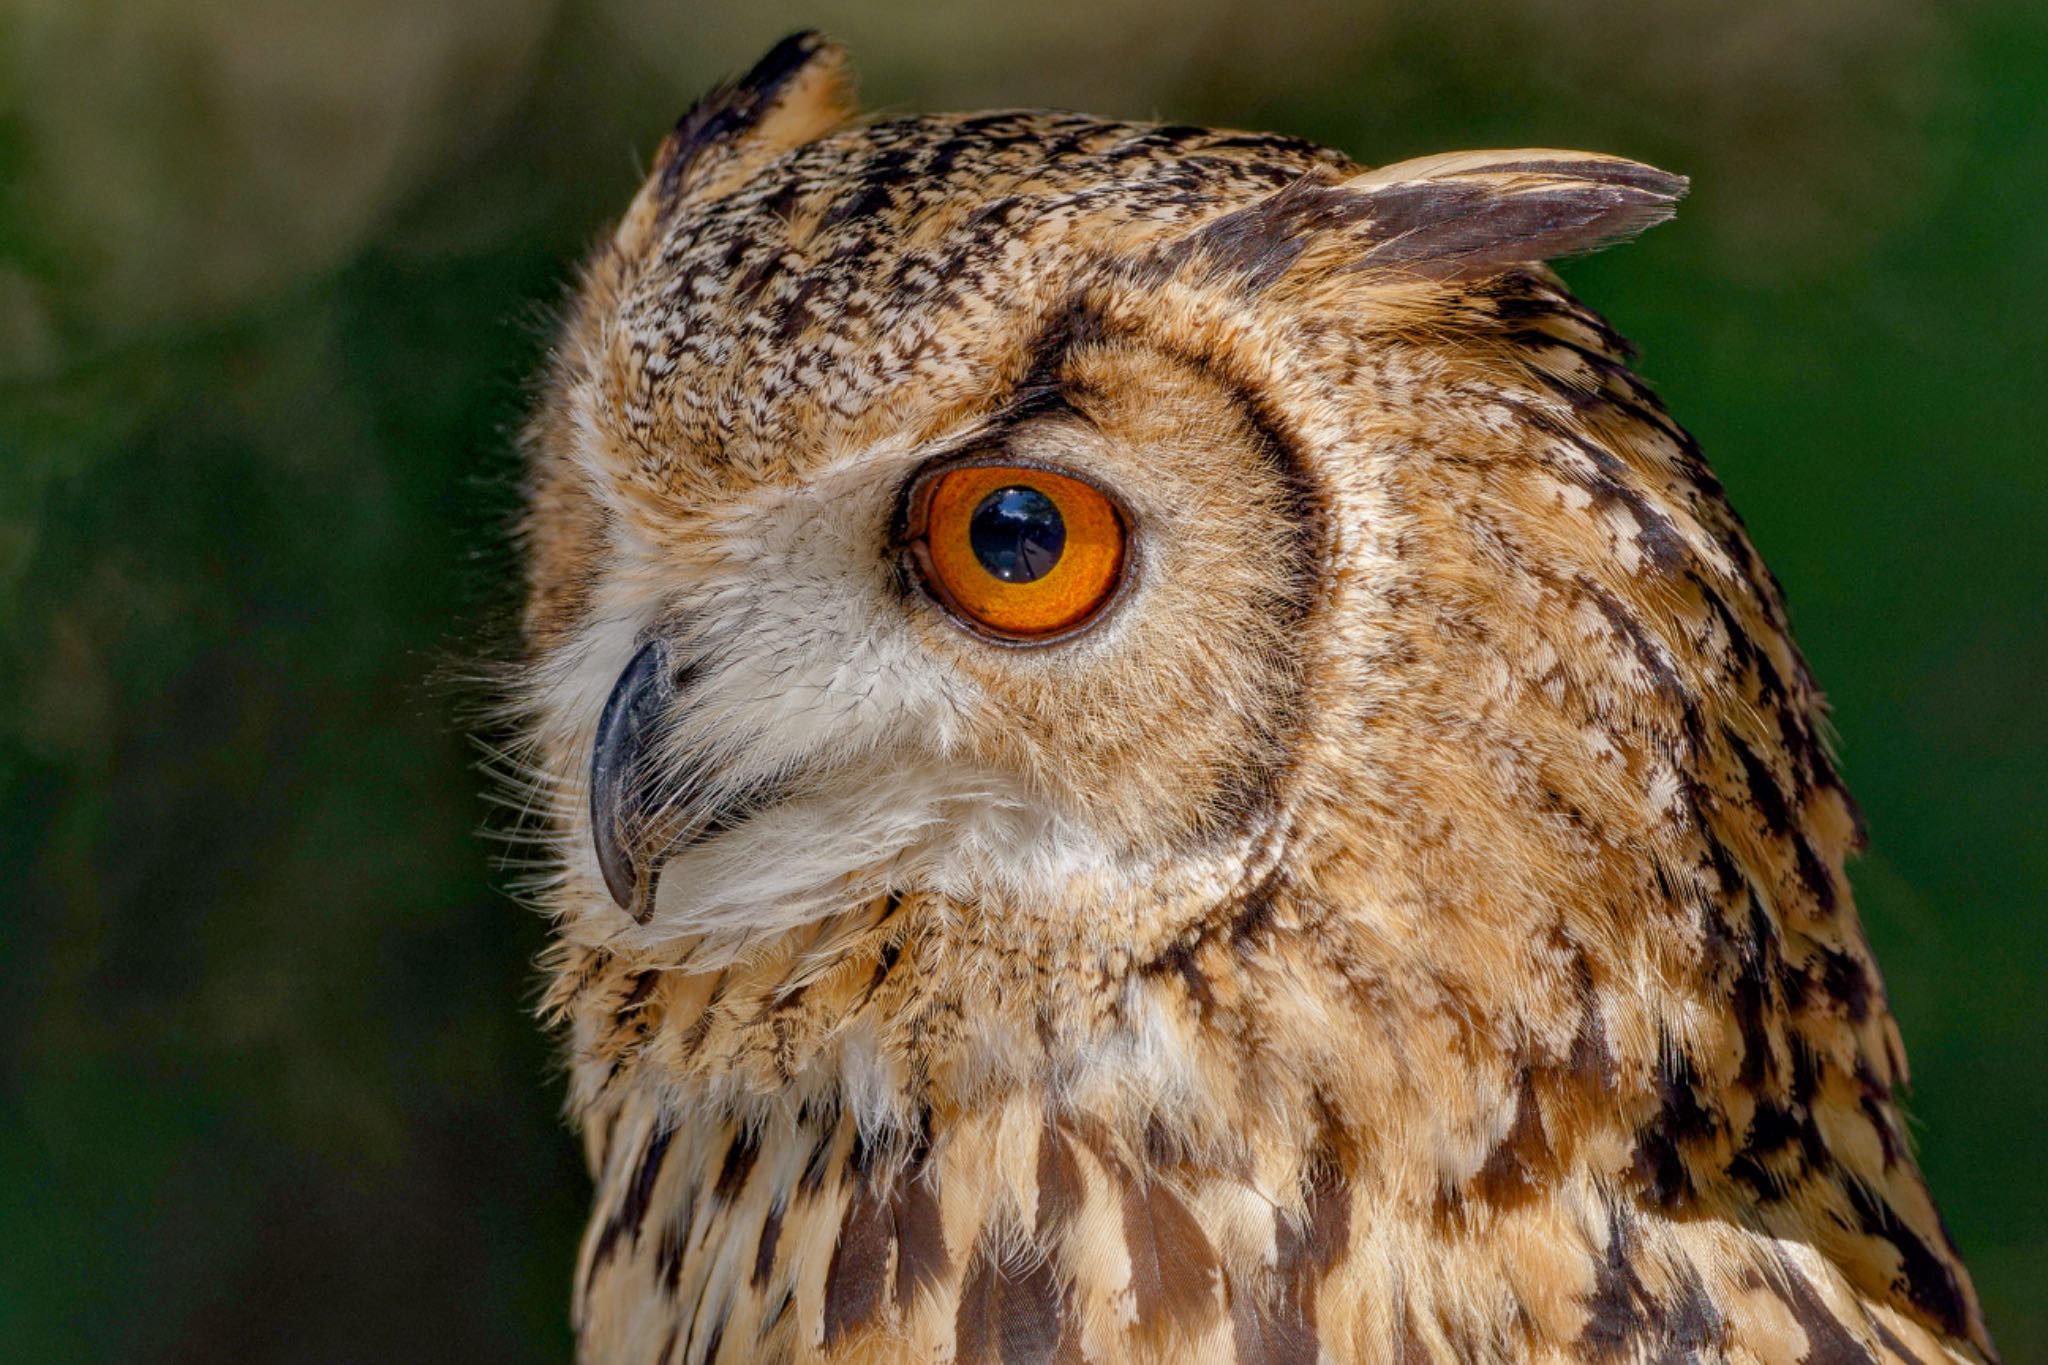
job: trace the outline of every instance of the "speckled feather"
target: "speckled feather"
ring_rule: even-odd
[[[1629,348],[1539,264],[1624,237],[1668,215],[1684,182],[1630,162],[1570,152],[1470,153],[1371,171],[1297,140],[1030,111],[854,122],[839,50],[803,35],[688,114],[578,292],[530,438],[528,653],[514,690],[529,740],[521,780],[553,855],[537,894],[559,920],[546,1012],[561,1027],[597,1195],[573,1293],[585,1361],[1992,1361],[1993,1352],[1894,1105],[1905,1061],[1842,869],[1862,832],[1829,753],[1823,702],[1789,634],[1782,599],[1694,443],[1628,368]],[[1069,645],[1004,651],[965,635],[908,584],[888,537],[903,482],[934,457],[974,448],[1077,467],[1122,492],[1133,514],[1138,577],[1107,622]],[[593,861],[585,782],[599,703],[641,640],[673,638],[693,669],[662,757],[700,784],[799,773],[785,800],[672,861],[638,924],[612,901]]]

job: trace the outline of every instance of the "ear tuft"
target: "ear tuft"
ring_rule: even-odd
[[[1519,150],[1444,154],[1397,163],[1332,184],[1305,177],[1262,201],[1211,221],[1163,255],[1164,262],[1201,261],[1207,269],[1236,277],[1242,287],[1263,291],[1306,262],[1330,272],[1375,271],[1434,280],[1466,279],[1601,248],[1669,218],[1688,184],[1684,178],[1629,160],[1578,152]]]
[[[1515,266],[1589,252],[1631,237],[1671,217],[1688,184],[1685,178],[1625,159],[1580,152],[1524,149],[1445,154],[1413,159],[1370,171],[1334,187],[1341,194],[1361,197],[1354,209],[1367,226],[1365,248],[1353,269],[1400,269],[1438,279],[1469,278]]]
[[[828,133],[851,118],[856,109],[851,64],[845,49],[814,31],[803,31],[782,39],[743,76],[713,89],[684,114],[657,151],[652,174],[618,229],[617,244],[628,251],[680,204],[713,199],[733,188],[769,160]]]
[[[846,50],[812,30],[784,37],[743,76],[708,93],[681,118],[657,154],[655,176],[666,199],[706,193],[709,180],[724,179],[720,165],[742,151],[747,164],[763,162],[825,134],[854,113],[851,66]]]

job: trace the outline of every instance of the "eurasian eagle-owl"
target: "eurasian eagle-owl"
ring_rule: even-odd
[[[597,1193],[572,1296],[587,1361],[1990,1361],[1994,1353],[1892,1101],[1905,1061],[1842,871],[1862,836],[1778,592],[1694,443],[1627,367],[1628,346],[1542,267],[1668,217],[1684,181],[1624,159],[1542,150],[1449,154],[1372,170],[1297,139],[1032,111],[854,121],[841,51],[801,34],[687,114],[580,285],[530,437],[523,772],[550,846],[551,992]]]

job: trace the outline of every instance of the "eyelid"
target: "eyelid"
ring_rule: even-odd
[[[1000,468],[1026,474],[1044,472],[1091,488],[1114,507],[1127,528],[1132,524],[1131,516],[1120,497],[1090,474],[1053,462],[1000,450],[977,449],[966,453],[942,455],[925,461],[912,471],[899,498],[896,542],[905,546],[920,533],[917,518],[921,511],[919,504],[928,499],[930,491],[944,476],[956,471],[979,468]]]

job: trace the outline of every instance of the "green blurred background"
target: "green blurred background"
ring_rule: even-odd
[[[1874,833],[1855,880],[1911,1052],[1924,1159],[2011,1363],[2048,1359],[2048,941],[2040,897],[2047,886],[2048,430],[2048,6],[1875,0],[1311,4],[1062,0],[968,10],[900,2],[707,7],[659,0],[0,0],[0,1357],[9,1360],[563,1360],[568,1279],[585,1189],[546,1044],[529,1018],[542,925],[499,893],[469,743],[434,672],[477,651],[511,598],[501,534],[516,476],[509,443],[575,259],[627,199],[660,133],[698,90],[793,28],[819,23],[852,42],[871,104],[899,110],[1032,102],[1296,131],[1376,162],[1456,146],[1549,145],[1625,152],[1692,174],[1696,189],[1675,224],[1566,273],[1645,350],[1644,369],[1701,438],[1790,593],[1804,646],[1835,700],[1849,775]]]

